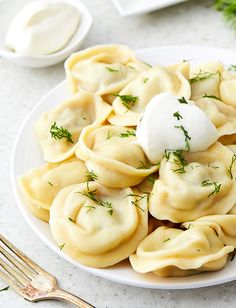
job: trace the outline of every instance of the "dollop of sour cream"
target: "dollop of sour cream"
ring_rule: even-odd
[[[65,1],[42,0],[29,3],[23,8],[13,20],[8,29],[5,40],[6,46],[10,49],[21,55],[36,56],[51,54],[64,48],[75,32],[80,20],[80,15],[78,9]]]
[[[218,138],[218,133],[216,127],[211,122],[207,116],[202,110],[189,100],[181,99],[169,93],[162,93],[153,97],[148,104],[137,127],[136,133],[137,139],[137,143],[141,146],[149,160],[154,164],[159,162],[163,156],[165,150],[188,150],[192,152],[207,150]]]

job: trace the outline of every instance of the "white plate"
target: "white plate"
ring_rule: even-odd
[[[34,108],[28,116],[18,134],[14,148],[11,163],[11,177],[14,193],[19,207],[23,215],[30,226],[34,231],[52,250],[72,264],[89,272],[107,279],[125,284],[148,288],[171,289],[178,289],[193,288],[214,285],[234,280],[236,279],[236,259],[232,262],[228,262],[227,266],[218,272],[206,273],[188,277],[174,278],[159,278],[152,274],[141,275],[133,271],[127,261],[106,269],[96,269],[83,266],[69,257],[59,250],[58,246],[53,239],[48,225],[33,216],[25,204],[24,199],[19,190],[17,178],[26,172],[31,168],[43,164],[41,152],[35,137],[33,127],[36,120],[42,113],[51,109],[68,97],[65,80],[49,92]],[[170,64],[187,59],[193,59],[194,62],[199,62],[211,59],[219,60],[227,64],[235,64],[236,52],[229,50],[198,46],[171,46],[167,47],[160,47],[140,50],[136,52],[138,58],[152,64]]]
[[[122,16],[126,16],[142,14],[156,10],[176,4],[187,1],[188,0],[113,0],[113,2],[119,12]]]

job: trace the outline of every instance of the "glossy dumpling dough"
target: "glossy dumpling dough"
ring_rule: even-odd
[[[76,144],[79,138],[81,132],[84,127],[92,123],[100,123],[104,122],[111,111],[111,107],[98,96],[85,92],[80,92],[64,102],[52,110],[43,114],[37,121],[35,126],[37,138],[43,152],[44,160],[51,162],[60,162],[74,155]],[[55,121],[58,127],[62,127],[68,130],[72,136],[72,142],[67,140],[66,138],[58,139],[51,138],[50,130]]]
[[[40,167],[37,167],[31,170],[26,174],[22,176],[19,180],[20,186],[24,196],[27,200],[29,207],[35,216],[43,220],[48,221],[49,217],[49,211],[52,203],[55,197],[60,190],[65,187],[74,184],[85,182],[87,178],[87,170],[85,166],[84,162],[75,157],[66,160],[61,163],[48,163]]]
[[[108,119],[111,124],[127,126],[136,126],[140,120],[141,114],[152,97],[163,92],[168,92],[176,95],[180,97],[184,96],[186,99],[190,99],[191,91],[190,85],[185,75],[188,75],[189,63],[183,63],[178,66],[166,67],[157,66],[142,73],[134,80],[129,83],[118,95],[126,95],[134,97],[135,101],[127,104],[121,97],[117,97],[113,102],[113,108],[114,110]]]
[[[120,189],[110,189],[103,186],[96,182],[90,182],[71,186],[61,190],[53,202],[50,213],[50,225],[53,236],[59,245],[63,245],[63,251],[86,266],[97,267],[106,267],[117,263],[129,257],[135,250],[140,241],[147,235],[148,229],[148,224],[147,220],[148,214],[146,197],[138,202],[135,198],[136,192],[130,188]],[[90,198],[86,195],[90,194]]]
[[[236,107],[236,73],[234,72],[225,70],[222,75],[223,75],[223,79],[220,85],[220,94],[221,98],[225,104],[232,105],[230,106]]]
[[[72,54],[65,63],[66,77],[69,88],[72,94],[76,93],[82,89],[100,95],[112,94],[117,93],[130,81],[136,77],[142,71],[149,69],[147,65],[141,62],[136,59],[132,50],[125,46],[119,45],[100,45]]]
[[[212,228],[205,225],[196,225],[184,231],[179,229],[164,227],[160,227],[146,237],[139,245],[135,254],[130,256],[130,262],[135,271],[142,273],[152,272],[160,277],[179,276],[185,276],[194,274],[205,271],[212,271],[219,270],[226,265],[228,254],[235,249],[231,246],[225,246]]]
[[[180,173],[176,170],[180,167],[174,161],[180,162],[178,158],[171,153],[169,160],[163,158],[161,162],[159,179],[155,183],[151,194],[149,208],[150,213],[155,217],[162,220],[166,219],[175,222],[183,222],[196,219],[203,216],[217,214],[225,214],[230,211],[236,202],[236,182],[231,178],[228,170],[232,160],[233,152],[221,144],[217,142],[208,149],[209,150],[194,153],[186,152],[183,154],[188,165],[184,167],[185,172]],[[232,165],[232,176],[236,177],[236,164]]]
[[[214,229],[216,233],[223,243],[224,245],[228,245],[232,246],[236,249],[236,215],[226,214],[228,215],[215,215],[205,216],[198,219],[192,222],[187,222],[183,224],[184,227],[188,229],[192,227],[193,226],[203,225],[207,225]]]
[[[196,99],[195,104],[205,112],[213,124],[214,124],[218,131],[219,135],[219,137],[227,135],[231,135],[236,133],[236,109],[233,107],[223,103],[223,102],[217,99],[213,98],[201,98],[197,100]]]
[[[220,93],[219,88],[222,76],[222,73],[224,69],[224,67],[222,63],[217,61],[211,61],[213,62],[202,63],[194,67],[190,70],[190,80],[192,93],[191,98],[193,100],[203,97],[205,94],[208,95],[212,95],[220,98]]]
[[[91,125],[84,129],[81,135],[76,152],[76,156],[84,161],[89,171],[93,171],[96,175],[96,180],[100,183],[108,187],[127,187],[136,185],[142,181],[146,177],[150,174],[155,172],[158,168],[157,166],[152,166],[149,162],[140,146],[134,143],[137,138],[134,136],[122,137],[122,134],[126,134],[129,132],[135,134],[135,130],[126,127],[106,125],[107,126]]]

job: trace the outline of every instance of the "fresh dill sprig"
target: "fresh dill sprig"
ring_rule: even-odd
[[[143,161],[139,161],[140,164],[141,165],[136,168],[138,169],[149,169],[149,168]]]
[[[165,153],[163,157],[164,158],[169,162],[177,165],[178,167],[178,168],[173,170],[173,172],[181,173],[185,173],[186,172],[185,168],[188,164],[183,155],[183,152],[180,150],[165,150]],[[171,153],[173,156],[173,161],[170,161]]]
[[[140,209],[141,211],[145,212],[144,209],[141,208],[138,203],[145,198],[147,198],[147,202],[149,201],[150,193],[147,192],[143,192],[143,195],[133,194],[129,194],[125,196],[125,198],[128,197],[134,197],[135,199],[135,201],[132,200],[131,203],[133,205]]]
[[[232,169],[234,164],[236,160],[236,156],[235,153],[232,157],[231,162],[228,169],[227,170],[229,174],[231,179],[233,179]]]
[[[85,213],[89,213],[92,209],[96,209],[94,208],[96,207],[92,206],[88,205],[90,206],[85,206],[83,207],[88,208],[87,212]]]
[[[218,100],[220,100],[220,98],[213,95],[207,95],[206,92],[203,96],[203,98],[212,98]]]
[[[77,192],[87,197],[93,201],[97,204],[103,207],[108,208],[108,212],[111,216],[113,213],[112,203],[107,201],[104,201],[98,198],[97,195],[97,191],[96,189],[92,191],[88,190],[83,192]],[[88,188],[88,184],[87,187]]]
[[[0,292],[5,291],[7,291],[9,288],[9,286],[7,286],[5,287],[1,289],[0,288]]]
[[[216,75],[221,73],[218,71],[214,73],[207,72],[200,70],[198,74],[195,74],[195,77],[189,79],[191,80],[189,80],[190,84],[192,84],[196,82],[205,80],[211,78]]]
[[[207,196],[209,197],[217,193],[219,193],[222,184],[214,181],[215,182],[210,182],[209,178],[208,180],[206,180],[202,181],[201,186],[204,187],[214,186],[214,187],[213,191]]]
[[[115,69],[110,67],[106,67],[106,69],[110,72],[120,72],[120,69]]]
[[[119,97],[123,105],[128,109],[129,109],[134,106],[135,102],[136,104],[138,100],[138,96],[129,95],[125,95],[113,94],[114,96]]]
[[[50,130],[51,138],[53,138],[57,140],[58,139],[66,138],[68,143],[69,142],[74,143],[74,141],[72,139],[72,134],[65,128],[61,126],[62,127],[58,127],[56,122],[54,122],[51,126]]]
[[[154,185],[155,181],[155,178],[151,175],[150,174],[147,178],[148,182],[152,185]]]
[[[182,130],[185,137],[185,148],[188,152],[190,149],[189,140],[191,140],[191,138],[188,134],[188,133],[182,125],[178,126],[175,126],[175,128],[178,128]]]
[[[214,5],[217,10],[222,11],[223,14],[225,18],[231,25],[235,30],[236,26],[236,1],[234,0],[215,0]]]
[[[59,248],[61,250],[64,248],[65,244],[66,243],[64,243],[60,245]]]
[[[163,244],[164,243],[170,240],[170,238],[166,238],[168,239],[163,240]]]
[[[108,140],[114,136],[115,134],[116,136],[116,132],[112,132],[114,133],[110,132],[110,130],[108,130],[106,140]]]
[[[143,80],[143,82],[144,84],[148,82],[149,78],[145,77]]]
[[[184,104],[188,104],[188,103],[184,97],[182,97],[178,99],[179,103]]]
[[[92,169],[91,171],[88,171],[86,175],[87,181],[94,181],[98,179],[97,173],[96,175],[95,173]]]
[[[178,111],[173,114],[174,118],[175,116],[179,122],[180,119],[182,119],[182,117],[179,113],[179,111]]]
[[[136,136],[136,131],[134,130],[126,130],[126,132],[124,133],[120,133],[119,137],[120,136],[122,138],[126,138],[132,136]]]
[[[229,67],[228,65],[228,70],[231,71],[236,71],[236,65],[230,65]]]

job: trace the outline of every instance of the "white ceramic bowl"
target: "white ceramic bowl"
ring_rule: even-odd
[[[186,277],[180,277],[160,278],[151,273],[147,274],[140,274],[135,272],[126,260],[112,267],[101,269],[92,268],[84,266],[72,259],[59,249],[51,234],[50,229],[48,224],[34,217],[26,205],[23,195],[20,193],[18,185],[17,178],[27,172],[29,169],[43,164],[42,155],[34,133],[33,127],[35,122],[42,113],[53,108],[69,96],[66,86],[66,82],[63,81],[50,91],[33,109],[24,122],[18,134],[14,148],[11,163],[11,179],[15,196],[19,207],[24,217],[30,226],[39,237],[44,242],[55,252],[70,263],[84,270],[107,279],[125,284],[147,288],[166,289],[180,289],[195,288],[214,285],[234,280],[236,279],[236,257],[233,262],[229,262],[221,271],[201,273],[197,275]],[[236,56],[236,52],[230,50],[199,46],[169,46],[167,47],[162,47],[140,50],[136,52],[136,56],[140,59],[151,64],[157,64],[166,65],[179,62],[185,59],[192,59],[195,63],[207,60],[219,60],[228,65],[235,63]]]
[[[70,3],[77,7],[80,13],[80,22],[76,32],[66,46],[61,50],[55,53],[48,55],[32,57],[33,56],[26,56],[20,55],[8,49],[5,45],[5,36],[8,28],[12,20],[21,9],[24,6],[31,1],[27,0],[23,0],[19,1],[15,0],[9,0],[0,2],[0,55],[10,61],[18,65],[35,68],[46,67],[59,63],[63,61],[74,52],[78,50],[92,25],[92,17],[90,13],[86,7],[78,0],[66,0]]]

